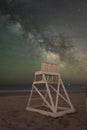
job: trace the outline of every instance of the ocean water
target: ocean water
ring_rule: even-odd
[[[1,84],[0,87],[0,91],[5,91],[3,90],[8,91],[22,90],[27,90],[31,89],[32,85],[33,84]]]
[[[32,84],[4,84],[0,85],[0,93],[14,93],[16,92],[21,93],[25,93],[30,91],[32,87]],[[75,84],[67,85],[69,84],[64,84],[67,91],[70,92],[86,92],[86,90],[87,86],[85,85],[79,84]],[[41,84],[40,86],[43,91],[44,88]]]

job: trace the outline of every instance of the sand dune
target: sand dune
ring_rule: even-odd
[[[28,99],[28,95],[17,95],[17,94],[13,96],[0,96],[0,130],[86,130],[86,112],[85,94],[83,93],[75,94],[77,93],[71,93],[73,94],[69,94],[69,95],[76,110],[76,113],[62,116],[63,117],[55,118],[54,118],[47,116],[42,115],[38,113],[30,112],[25,110],[27,103]]]

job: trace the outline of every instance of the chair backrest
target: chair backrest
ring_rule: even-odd
[[[44,62],[42,62],[41,65],[41,71],[49,72],[58,73],[58,66],[59,65],[50,63]]]

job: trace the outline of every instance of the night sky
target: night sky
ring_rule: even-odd
[[[57,63],[59,66],[62,77],[65,82],[85,84],[87,84],[87,0],[0,0],[0,84],[6,84],[13,83],[11,84],[20,83],[30,83],[33,81],[34,73],[35,71],[40,70],[40,65],[41,61],[44,61],[52,63]]]

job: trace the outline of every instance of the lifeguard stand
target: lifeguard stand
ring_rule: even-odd
[[[48,115],[54,117],[58,117],[64,115],[68,113],[72,113],[76,111],[75,110],[71,102],[69,97],[62,80],[60,74],[59,75],[59,70],[58,65],[54,64],[50,64],[50,63],[43,62],[42,64],[41,62],[41,70],[36,72],[35,73],[34,82],[33,80],[32,88],[31,90],[29,99],[28,104],[26,108],[26,110],[32,111],[35,112],[39,112],[41,114]]]

